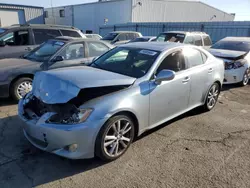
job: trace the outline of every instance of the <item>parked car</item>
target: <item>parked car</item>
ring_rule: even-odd
[[[102,39],[102,37],[100,35],[96,34],[85,34],[83,35],[87,38],[98,40]]]
[[[144,43],[129,43],[113,49],[101,56],[88,66],[65,68],[36,73],[32,92],[28,93],[24,99],[20,100],[18,107],[19,116],[25,122],[24,129],[24,135],[36,147],[63,157],[72,159],[89,158],[96,156],[108,161],[115,160],[126,152],[134,138],[146,131],[180,115],[196,107],[201,106],[206,110],[212,110],[217,102],[224,76],[224,67],[223,62],[204,50],[194,46],[172,43],[142,42]]]
[[[150,36],[142,36],[144,37],[139,37],[133,40],[129,41],[130,43],[133,42],[149,42],[157,40],[156,39],[156,37]]]
[[[9,27],[1,28],[0,29],[0,59],[7,58],[16,58],[27,53],[33,49],[49,39],[52,39],[59,36],[67,36],[81,38],[86,38],[77,28],[66,26],[38,24],[28,24],[26,25],[14,25]]]
[[[114,45],[119,45],[124,44],[139,37],[142,37],[141,33],[137,32],[129,31],[113,31],[115,32],[111,32],[101,39],[102,40],[108,41],[109,42]]]
[[[85,39],[77,39],[69,37],[59,37],[56,39],[51,39],[44,43],[40,46],[26,55],[21,59],[20,58],[4,59],[0,60],[0,97],[6,97],[11,96],[18,101],[21,98],[32,89],[32,82],[34,74],[38,71],[54,69],[62,67],[81,66],[92,62],[93,58],[99,56],[107,51],[113,47],[109,44],[99,40]]]
[[[212,46],[209,51],[215,56],[223,60],[225,64],[225,73],[224,84],[229,84],[238,83],[243,86],[247,85],[249,81],[250,75],[250,37],[227,37],[219,41]]]
[[[158,35],[156,41],[160,42],[164,41],[165,42],[175,42],[179,43],[192,44],[198,46],[206,47],[206,48],[211,46],[213,44],[209,35],[203,32],[194,32],[176,31],[171,31],[169,32],[164,32]]]

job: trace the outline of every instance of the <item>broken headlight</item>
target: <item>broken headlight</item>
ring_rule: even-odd
[[[29,103],[33,98],[33,96],[32,92],[30,92],[26,94],[23,99],[23,105],[25,105]]]
[[[77,111],[70,115],[60,114],[55,114],[50,117],[46,122],[46,123],[50,123],[71,124],[78,124],[83,122],[87,120],[87,119],[90,115],[92,113],[93,109],[78,109]]]
[[[239,68],[243,66],[244,66],[244,65],[246,62],[246,60],[242,59],[241,60],[237,60],[227,65],[226,66],[226,70],[235,69]]]

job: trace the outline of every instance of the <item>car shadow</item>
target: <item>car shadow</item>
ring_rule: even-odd
[[[241,84],[229,84],[227,85],[223,85],[222,87],[222,91],[226,91],[232,89],[240,88],[245,87],[240,85]],[[250,86],[250,80],[248,84],[247,86]]]
[[[44,184],[68,177],[94,169],[106,164],[106,163],[96,158],[92,159],[80,160],[71,160],[59,157],[55,155],[37,149],[29,143],[26,139],[23,134],[22,127],[22,123],[18,117],[19,116],[11,116],[9,117],[1,118],[0,121],[0,174],[8,174],[6,175],[0,176],[0,187],[5,187],[6,185],[1,183],[7,182],[10,187],[15,187],[16,180],[22,182],[22,187],[32,187]],[[24,175],[29,178],[25,181],[23,179]]]
[[[187,117],[190,117],[199,115],[203,113],[204,113],[204,111],[202,107],[198,107],[194,109],[181,115],[158,126],[152,129],[148,130],[138,137],[136,138],[135,142],[138,141],[143,138],[158,131],[159,130],[167,126],[169,126],[173,123],[177,121],[181,120]]]
[[[17,104],[17,102],[10,98],[0,98],[0,108],[2,106],[6,106],[13,105]]]

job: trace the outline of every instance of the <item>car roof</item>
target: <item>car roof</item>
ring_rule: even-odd
[[[139,32],[131,31],[112,31],[112,33],[137,33]]]
[[[209,35],[207,33],[198,31],[167,31],[162,33],[170,33],[183,34],[196,34],[205,35]]]
[[[221,40],[224,41],[231,41],[246,42],[250,42],[250,37],[227,37]]]
[[[129,43],[119,46],[121,47],[125,47],[138,48],[152,50],[157,51],[161,51],[161,52],[172,48],[186,46],[191,46],[186,44],[181,43],[167,42],[137,42],[135,43]]]
[[[70,26],[59,25],[47,24],[16,24],[6,27],[1,27],[4,29],[22,28],[39,28],[48,29],[48,28],[59,29],[78,30],[80,29]]]

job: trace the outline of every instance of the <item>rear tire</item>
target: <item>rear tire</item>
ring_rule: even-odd
[[[204,111],[211,111],[215,106],[217,102],[220,92],[220,85],[218,83],[214,83],[210,88],[208,93],[206,99],[204,106],[203,105]]]
[[[109,119],[104,125],[101,129],[97,137],[95,145],[95,155],[99,157],[101,160],[106,161],[111,161],[115,160],[120,157],[126,152],[133,140],[135,132],[135,128],[134,124],[132,120],[129,116],[125,115],[118,115]]]
[[[10,92],[10,94],[14,100],[18,101],[19,100],[23,97],[24,97],[26,93],[30,92],[32,89],[32,82],[33,80],[31,78],[27,77],[22,77],[15,81],[11,87]]]

